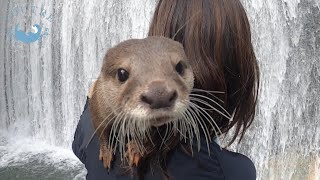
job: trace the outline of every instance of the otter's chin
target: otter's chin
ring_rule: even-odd
[[[159,127],[163,125],[167,124],[171,122],[176,121],[179,119],[175,117],[160,117],[158,118],[157,118],[150,120],[150,125],[155,127]]]

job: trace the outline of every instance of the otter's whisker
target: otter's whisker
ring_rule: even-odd
[[[224,103],[224,101],[220,99],[220,98],[215,95],[214,94],[214,93],[219,94],[217,93],[222,94],[224,94],[224,92],[220,91],[211,91],[200,89],[192,89],[191,93],[192,92],[196,93],[199,92],[204,92],[210,95],[222,103]]]
[[[112,148],[113,150],[114,148],[112,140],[115,138],[111,138],[115,135],[113,134],[117,131],[114,129],[115,125],[119,122],[118,121],[119,116],[115,116],[114,122],[113,123],[110,129],[108,140],[108,146]]]
[[[132,127],[132,131],[134,140],[136,142],[138,149],[141,155],[146,150],[143,144],[144,140],[144,134],[139,132],[141,131],[139,129],[141,123],[137,120],[135,120],[137,119],[133,120],[134,124]],[[141,138],[141,139],[139,138],[140,136]]]
[[[161,140],[161,142],[160,149],[164,143],[164,138],[162,137],[160,132],[159,131],[158,127],[156,127],[156,130]]]
[[[223,113],[219,111],[218,112],[222,115],[229,119],[231,118],[231,116],[225,108],[223,107],[218,103],[212,99],[202,95],[196,94],[192,94],[191,92],[190,97],[196,98],[194,99],[200,99],[198,98],[192,97],[194,96],[200,97],[208,100],[212,102],[221,108],[227,115],[226,115]],[[210,105],[209,107],[211,107],[211,108],[215,109],[214,107]]]
[[[147,130],[146,133],[148,140],[149,138],[149,143],[150,141],[152,145],[155,146],[155,145],[152,139],[150,132],[150,130]]]
[[[194,107],[197,113],[201,113],[203,115],[213,128],[213,129],[216,128],[219,130],[220,134],[222,134],[222,133],[219,127],[209,114],[199,106],[197,104],[190,102],[190,106]]]
[[[182,121],[183,123],[183,125],[185,129],[184,132],[185,130],[184,134],[185,133],[187,137],[188,134],[188,139],[186,139],[185,143],[187,143],[187,140],[191,138],[193,133],[190,133],[190,130],[189,125],[186,121]]]
[[[211,142],[211,139],[209,131],[201,119],[199,120],[198,118],[198,123],[202,129],[204,133],[206,141],[209,154],[210,154],[209,142]],[[190,106],[192,107],[197,105],[190,102]]]
[[[167,142],[168,141],[167,137],[168,139],[167,135],[168,137],[168,130],[169,132],[168,125],[169,124],[165,124],[165,128],[166,126],[165,131],[164,138],[164,142]],[[161,148],[163,144],[161,144],[160,148]]]
[[[126,114],[125,113],[121,113],[121,117],[119,119],[120,122],[117,125],[118,132],[116,137],[114,138],[117,140],[114,145],[116,149],[118,147],[120,154],[121,160],[125,159],[124,158],[124,155],[126,142],[125,138],[126,138],[125,134],[126,134],[125,130],[126,128],[126,124],[130,122],[130,121]]]
[[[221,132],[219,127],[209,114],[199,106],[197,104],[193,103],[192,104],[192,109],[193,107],[198,116],[199,116],[203,115],[201,116],[207,120],[207,121],[211,126],[214,131],[216,127],[222,135],[222,132]],[[217,134],[215,130],[216,136]],[[202,119],[201,117],[200,119]]]
[[[179,133],[181,137],[186,139],[187,137],[181,132],[179,128],[176,128],[177,132]],[[179,126],[179,125],[178,124],[178,126]],[[181,139],[180,138],[180,140],[181,140]]]
[[[221,94],[225,94],[225,92],[221,91],[214,91],[201,89],[195,88],[193,88],[192,91],[196,91],[207,92],[208,94],[208,92],[212,93]]]
[[[173,126],[174,122],[171,122],[167,124],[169,133],[168,134],[167,138],[168,140],[173,136],[174,132],[174,127]]]
[[[184,116],[188,123],[190,127],[190,132],[188,133],[193,135],[192,136],[190,135],[190,145],[194,144],[193,143],[194,134],[196,137],[196,139],[198,147],[198,152],[200,149],[200,135],[198,127],[195,122],[194,119],[194,118],[189,111],[189,107],[186,112],[184,112],[183,116]]]
[[[104,134],[104,132],[106,128],[107,128],[109,123],[110,123],[117,118],[115,117],[117,116],[113,116],[105,126],[103,127],[102,132],[99,137],[99,140]]]
[[[136,143],[138,147],[138,149],[141,155],[144,152],[142,151],[146,151],[145,147],[143,146],[144,138],[145,140],[144,135],[144,134],[140,132],[139,128],[141,123],[137,120],[136,119],[131,121],[134,122],[134,125],[132,125],[132,131],[133,135],[132,135],[134,140]],[[138,138],[140,137],[143,139]]]
[[[212,109],[209,109],[201,107],[203,110],[213,110],[217,112],[222,115],[228,119],[232,118],[230,117],[229,117],[224,114],[222,114],[224,113],[215,108],[207,102],[201,99],[196,98],[192,97],[190,97],[191,102],[192,101],[195,101],[207,106],[211,108]]]
[[[189,140],[189,142],[192,137],[193,132],[192,134],[189,127],[189,124],[185,122],[187,121],[180,121],[181,123],[182,128],[184,135],[185,133],[186,139],[185,137],[185,142],[186,144],[188,139]]]
[[[103,125],[110,115],[114,114],[113,113],[109,113],[107,117],[105,118],[104,119],[95,130],[91,136],[86,146],[86,149],[93,138],[94,136],[97,132],[99,128]],[[111,122],[113,118],[109,121],[108,122],[105,126],[106,126]],[[120,108],[116,109],[117,110]]]
[[[122,123],[121,128],[121,135],[123,140],[121,144],[122,159],[123,158],[125,158],[126,146],[126,144],[132,142],[130,141],[134,139],[133,138],[131,134],[131,128],[133,125],[132,119],[130,115],[130,117],[126,116],[125,121]]]
[[[177,129],[179,130],[180,134],[180,140],[185,139],[186,138],[184,132],[183,133],[183,128],[181,124],[183,123],[181,121],[177,121]]]
[[[119,138],[119,133],[120,135],[119,131],[117,134],[117,130],[119,130],[121,123],[122,123],[126,120],[123,117],[125,116],[124,113],[121,112],[117,117],[112,126],[110,132],[109,138],[109,142],[113,148],[114,149],[116,149],[117,145],[118,142],[122,140],[120,139]],[[112,136],[112,140],[111,138]]]
[[[199,133],[197,133],[198,129],[198,127],[194,121],[193,117],[192,117],[188,111],[188,108],[186,111],[181,113],[182,119],[181,117],[181,121],[183,121],[184,125],[185,126],[187,131],[185,132],[188,133],[189,141],[191,147],[193,144],[193,139],[195,134],[198,141]],[[191,153],[193,157],[193,148],[191,148]],[[200,147],[198,144],[198,148],[200,151]]]
[[[200,112],[207,120],[211,125],[213,130],[215,134],[215,137],[219,139],[219,136],[215,128],[215,126],[212,126],[214,125],[210,122],[212,119],[210,115],[209,118],[210,116],[211,120],[208,119],[203,112]],[[221,130],[220,129],[216,123],[215,122],[214,120],[213,122],[216,126],[220,134],[222,134]],[[195,107],[193,108],[196,108],[196,111],[198,111],[197,108]],[[209,135],[210,137],[210,134]]]

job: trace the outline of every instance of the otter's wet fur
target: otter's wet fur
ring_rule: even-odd
[[[166,171],[166,161],[169,154],[176,146],[182,142],[191,146],[195,138],[200,148],[200,129],[205,135],[208,143],[210,141],[210,132],[217,127],[214,123],[214,120],[209,117],[204,109],[196,104],[191,102],[190,96],[194,90],[203,93],[202,90],[193,89],[194,76],[188,60],[181,44],[168,38],[160,37],[150,37],[143,39],[133,39],[125,41],[108,50],[104,58],[102,68],[93,90],[93,94],[90,100],[90,108],[93,124],[99,137],[100,149],[99,159],[103,161],[104,167],[110,170],[114,156],[118,150],[121,161],[128,167],[136,166],[138,171],[139,178],[142,179],[147,168],[153,165],[159,166],[163,171],[165,177],[169,177]],[[215,108],[201,99],[200,95],[196,95],[191,98],[209,108]],[[202,121],[203,116],[207,123]]]

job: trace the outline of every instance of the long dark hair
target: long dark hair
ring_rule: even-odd
[[[216,95],[222,100],[218,106],[210,101],[206,102],[218,109],[220,105],[233,117],[229,118],[216,111],[210,110],[206,110],[212,119],[214,119],[218,127],[212,131],[219,131],[223,134],[229,132],[230,129],[235,126],[235,131],[229,143],[230,146],[239,136],[239,143],[245,132],[251,124],[254,118],[259,86],[259,69],[252,45],[250,27],[246,13],[240,1],[241,0],[159,0],[150,27],[148,36],[162,36],[170,38],[182,43],[190,63],[193,69],[195,78],[194,89],[201,89],[202,95],[211,95],[207,92],[224,92]],[[185,147],[179,140],[178,137],[172,137],[167,144],[169,149],[162,149],[156,146],[148,156],[144,157],[138,167],[138,173],[139,179],[143,179],[148,166],[156,159],[166,178],[169,178],[166,168],[167,157],[170,157],[171,151],[175,147],[180,144]],[[155,135],[155,142],[162,140]],[[213,136],[217,136],[217,134],[209,133]]]
[[[194,88],[210,91],[219,91],[224,93],[218,95],[223,101],[222,106],[232,115],[231,119],[225,117],[215,111],[209,111],[210,116],[215,120],[222,133],[227,133],[231,128],[235,126],[235,131],[228,145],[232,144],[239,136],[239,142],[241,141],[245,132],[251,124],[254,118],[259,88],[259,69],[251,40],[251,35],[249,22],[245,11],[240,0],[160,0],[157,5],[149,31],[148,36],[164,36],[175,40],[183,44],[184,48],[193,68],[195,77],[195,84]]]

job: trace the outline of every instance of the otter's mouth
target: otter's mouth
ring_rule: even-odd
[[[153,118],[149,120],[151,125],[151,126],[158,127],[163,125],[174,121],[178,119],[177,117],[171,116],[160,116],[162,117]]]
[[[140,122],[144,121],[147,125],[148,126],[158,127],[169,123],[177,121],[182,118],[185,111],[187,111],[187,107],[185,104],[181,103],[176,103],[175,106],[165,108],[153,109],[146,107],[141,105],[136,107],[135,108],[130,110],[128,115],[134,119],[139,120]]]

